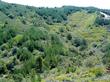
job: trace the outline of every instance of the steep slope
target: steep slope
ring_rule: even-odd
[[[110,63],[109,65],[110,59],[109,53],[110,51],[110,33],[107,28],[110,24],[110,20],[103,20],[103,16],[99,13],[100,10],[96,8],[86,8],[78,7],[66,6],[59,8],[37,8],[28,6],[24,6],[15,4],[11,4],[5,3],[0,1],[0,81],[3,82],[54,82],[58,81],[59,82],[80,82],[84,81],[91,82],[105,82],[110,81],[110,72]]]

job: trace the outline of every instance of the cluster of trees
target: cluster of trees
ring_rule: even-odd
[[[105,17],[99,17],[101,16],[97,17],[96,22],[96,24],[103,26],[106,25],[110,25],[110,20],[108,19],[103,18]]]
[[[8,74],[8,72],[13,75],[12,77],[16,80],[21,81],[20,79],[15,76],[15,74],[19,75],[19,73],[23,76],[22,78],[23,80],[23,77],[27,77],[27,75],[32,76],[30,75],[31,71],[34,71],[36,77],[37,73],[43,73],[44,71],[52,69],[57,67],[58,63],[61,61],[60,58],[61,53],[63,53],[63,46],[61,41],[60,40],[59,36],[58,36],[55,34],[49,34],[46,28],[40,27],[32,27],[27,30],[26,31],[21,33],[16,31],[13,27],[8,27],[2,26],[4,27],[0,27],[0,38],[1,36],[0,45],[0,62],[1,60],[0,66],[0,75],[4,74]],[[8,58],[14,57],[10,60],[7,61],[9,61],[8,63],[3,61],[1,59],[5,60],[6,56]],[[40,78],[40,77],[38,78],[39,80]],[[37,78],[38,76],[39,76],[38,74]]]
[[[108,9],[101,9],[101,11],[109,15],[110,15],[110,10]]]
[[[60,8],[46,8],[40,7],[42,8],[37,8],[36,13],[43,17],[46,21],[48,24],[59,23],[66,21],[67,21],[67,17],[68,15],[77,11],[80,11],[80,8],[71,6],[64,6]],[[53,13],[54,13],[54,14],[53,15]]]

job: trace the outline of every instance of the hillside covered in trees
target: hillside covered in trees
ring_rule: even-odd
[[[30,6],[26,6],[15,4],[11,4],[0,1],[0,82],[110,82],[110,19],[105,19],[104,15],[100,13],[102,12],[110,16],[110,10],[105,10],[92,7],[82,7],[68,6],[64,6],[60,8],[46,8],[40,7],[38,8]]]

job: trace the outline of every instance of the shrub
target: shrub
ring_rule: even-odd
[[[84,60],[83,65],[90,68],[96,66],[96,65],[100,65],[101,63],[101,59],[99,57],[95,56],[92,56],[88,57],[88,58]]]
[[[2,74],[6,74],[7,72],[6,64],[2,61],[0,61],[0,76]]]
[[[51,38],[51,43],[53,44],[57,44],[62,45],[61,39],[60,39],[58,35],[54,34],[50,34]]]
[[[15,37],[16,33],[16,31],[12,28],[3,27],[5,28],[1,29],[0,30],[0,34],[1,40],[0,41],[0,45],[7,42],[9,40],[14,37]]]
[[[30,73],[32,69],[34,69],[36,62],[36,60],[32,55],[29,60],[25,61],[23,67],[22,68],[22,72],[23,70],[24,74],[29,74]]]
[[[44,52],[44,46],[42,42],[40,42],[36,41],[35,44],[35,49],[39,50],[40,52]]]
[[[25,48],[18,49],[17,54],[17,58],[21,60],[22,61],[24,61],[30,59],[31,55],[32,55],[31,52],[29,52],[27,48],[23,47]]]
[[[25,32],[23,37],[24,39],[24,41],[31,40],[35,40],[33,41],[40,40],[47,40],[48,38],[48,34],[46,30],[47,29],[39,28],[41,27],[37,28],[31,28]]]
[[[104,67],[102,67],[98,66],[100,67],[95,67],[90,69],[89,72],[92,73],[97,77],[102,76],[105,72],[105,71]]]
[[[33,52],[35,46],[35,42],[33,40],[29,40],[25,42],[24,46],[31,52]]]
[[[8,44],[5,44],[4,42],[4,44],[0,46],[0,48],[2,51],[6,50],[10,49],[9,48]]]
[[[7,16],[11,19],[14,19],[14,16],[11,14]]]
[[[72,39],[72,45],[74,45],[76,47],[80,47],[80,50],[82,50],[86,48],[87,46],[87,41],[85,39],[78,37],[76,37]]]
[[[68,34],[67,37],[68,40],[71,40],[72,39],[72,35],[70,34]]]

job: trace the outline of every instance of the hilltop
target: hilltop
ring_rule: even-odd
[[[109,16],[110,14],[110,10],[105,10],[92,7],[82,7],[68,6],[64,6],[60,8],[38,8],[30,6],[26,6],[15,4],[11,4],[0,1],[0,82],[57,82],[55,81],[62,82],[83,82],[81,81],[88,82],[109,82],[110,80],[110,34],[109,30],[110,28],[110,19],[105,19],[105,18],[104,14],[100,13],[101,11]]]

